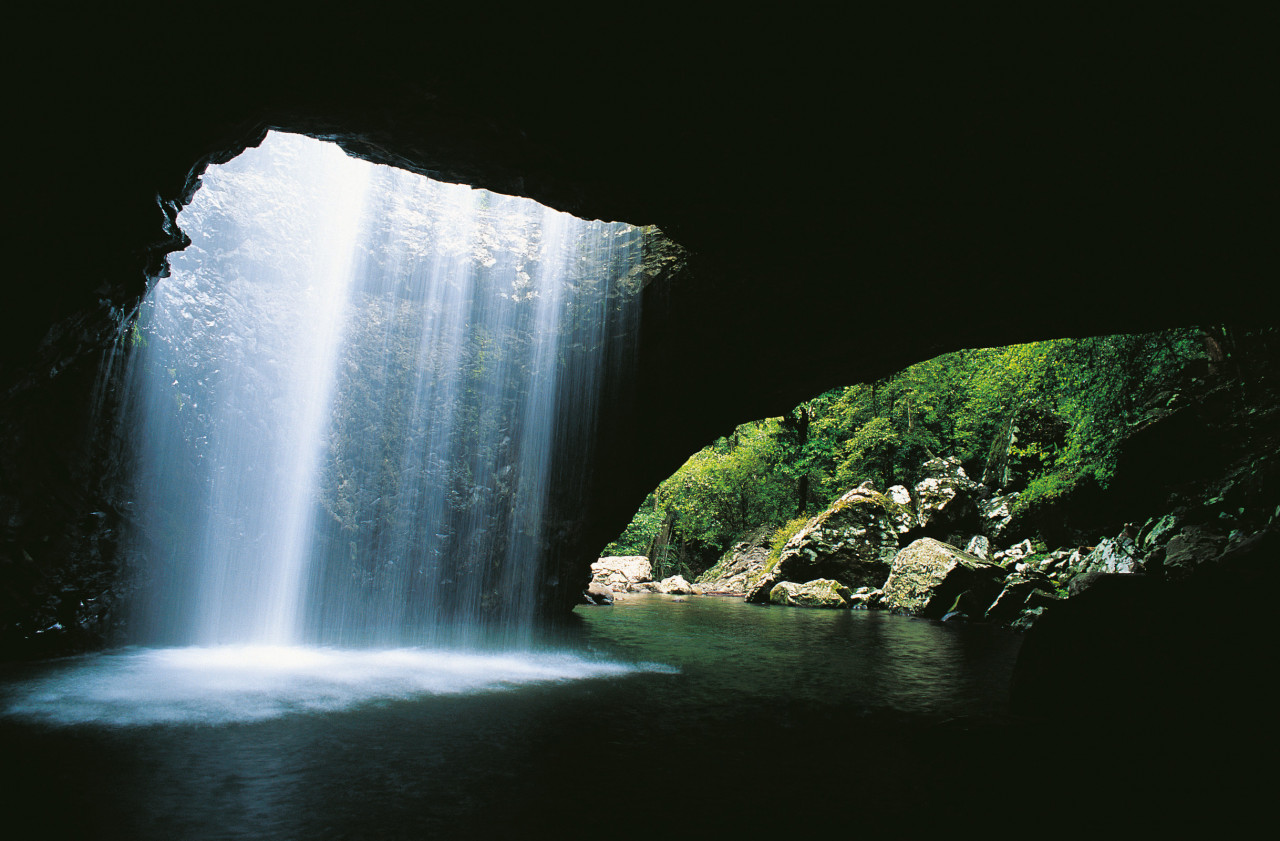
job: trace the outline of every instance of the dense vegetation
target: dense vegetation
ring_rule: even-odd
[[[1225,361],[1236,335],[1218,327],[1174,329],[1155,333],[1055,340],[997,348],[961,350],[924,361],[878,381],[832,390],[803,403],[784,416],[746,423],[694,455],[648,497],[622,535],[603,550],[605,554],[649,554],[657,575],[700,573],[746,534],[779,526],[822,509],[849,488],[869,479],[879,488],[915,482],[921,464],[932,456],[958,456],[975,479],[983,474],[994,441],[1002,439],[1016,413],[1020,428],[1036,427],[1034,434],[1020,435],[1011,452],[1024,491],[1016,504],[1023,508],[1041,504],[1089,480],[1105,488],[1114,471],[1117,449],[1126,429],[1141,421],[1145,412]]]

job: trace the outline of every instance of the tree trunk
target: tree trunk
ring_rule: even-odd
[[[810,418],[807,406],[801,405],[799,409],[799,422],[797,426],[797,435],[798,443],[797,452],[800,458],[803,459],[803,452],[807,442],[809,432]],[[799,478],[797,490],[797,501],[796,518],[806,514],[810,483],[809,478],[809,473],[807,469]]]
[[[677,518],[674,510],[668,510],[661,528],[649,547],[648,553],[655,580],[661,580],[666,577],[664,573],[670,551],[671,538]]]

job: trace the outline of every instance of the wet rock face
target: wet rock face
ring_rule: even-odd
[[[999,592],[1004,570],[997,565],[968,554],[957,548],[930,538],[922,538],[906,547],[894,557],[890,575],[884,585],[884,603],[889,609],[930,618],[940,618],[963,598],[969,605],[978,605],[979,615]]]

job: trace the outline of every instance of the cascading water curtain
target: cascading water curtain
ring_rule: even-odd
[[[386,644],[473,642],[499,628],[511,644],[527,634],[548,542],[548,502],[557,452],[581,456],[592,444],[603,382],[631,363],[647,230],[619,223],[586,222],[527,201],[451,185],[350,158],[331,144],[271,133],[260,147],[210,171],[178,222],[194,242],[171,260],[171,275],[155,284],[128,335],[128,398],[122,418],[134,446],[133,523],[129,543],[145,597],[134,621],[141,641],[163,643]]]

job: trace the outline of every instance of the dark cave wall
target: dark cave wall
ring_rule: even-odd
[[[551,607],[574,599],[591,553],[619,529],[644,493],[694,449],[743,420],[776,412],[825,388],[875,376],[953,348],[1202,322],[1274,320],[1259,297],[1273,279],[1274,134],[1257,119],[1265,95],[1249,21],[1160,20],[830,19],[667,18],[637,7],[568,20],[533,11],[522,18],[398,17],[372,7],[340,18],[204,15],[172,8],[135,17],[31,14],[5,62],[15,93],[9,106],[5,190],[11,245],[0,358],[6,506],[13,507],[4,537],[7,579],[33,544],[54,545],[103,502],[82,490],[94,472],[71,439],[91,418],[90,374],[119,321],[183,240],[167,221],[207,162],[228,159],[271,127],[335,140],[354,154],[442,178],[533,198],[582,216],[658,225],[691,251],[687,271],[647,292],[639,373],[603,421],[604,439],[586,505],[564,526]],[[41,564],[63,562],[48,549]]]

